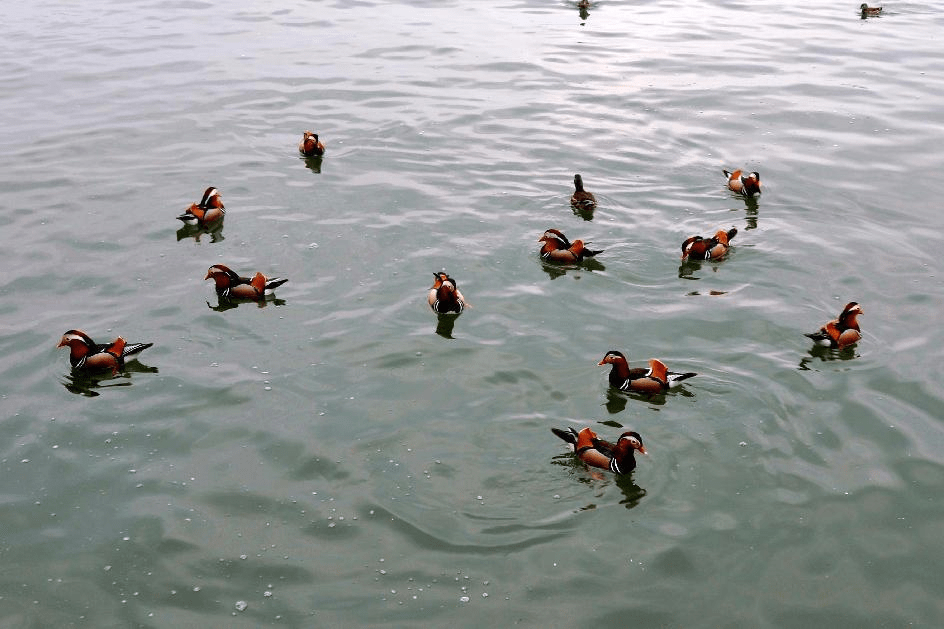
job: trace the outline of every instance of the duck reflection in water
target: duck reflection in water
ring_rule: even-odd
[[[436,329],[436,334],[447,339],[453,339],[453,329],[458,315],[452,314],[439,314]]]
[[[630,392],[623,391],[610,387],[607,391],[606,395],[607,399],[604,405],[608,413],[612,415],[618,414],[626,409],[629,400],[637,400],[655,406],[665,406],[667,398],[667,393],[658,393],[650,394],[630,391]],[[672,395],[691,398],[695,397],[694,393],[682,388],[672,389]]]
[[[638,505],[639,503],[647,494],[646,490],[637,485],[630,476],[616,476],[615,481],[625,498],[619,502],[627,509],[631,509]]]
[[[813,345],[808,351],[808,356],[803,357],[800,361],[798,367],[799,370],[813,370],[812,364],[817,360],[821,362],[844,361],[854,359],[859,356],[855,346],[847,346],[843,348],[832,348],[819,345]]]
[[[585,260],[579,264],[552,264],[544,262],[542,264],[543,269],[551,280],[557,279],[568,274],[568,271],[574,272],[573,279],[581,279],[580,271],[599,272],[605,271],[606,267],[599,261],[591,258]]]
[[[193,238],[195,242],[199,244],[204,234],[208,234],[211,243],[215,243],[223,241],[224,237],[222,233],[223,225],[221,221],[216,224],[208,226],[190,225],[185,225],[176,231],[177,242],[179,242],[184,239]]]
[[[136,361],[125,364],[122,370],[114,374],[108,373],[91,374],[80,370],[74,370],[67,374],[62,384],[69,392],[90,397],[95,397],[101,394],[99,390],[114,387],[127,387],[132,385],[132,373],[158,373],[158,368],[145,365]]]
[[[576,470],[582,469],[586,473],[586,467],[581,465],[579,461],[565,455],[560,455],[553,460],[552,464],[570,468],[575,471],[576,480],[591,489],[594,493],[594,498],[602,498],[605,494],[606,489],[612,483],[616,485],[624,496],[618,503],[628,509],[635,508],[647,494],[646,490],[635,483],[631,475],[610,475],[592,470],[587,474],[577,474]],[[598,503],[591,502],[575,510],[577,511],[591,511],[597,509]]]
[[[572,205],[572,210],[574,215],[586,221],[592,221],[594,214],[594,208],[589,208],[582,206],[576,206]]]
[[[302,158],[307,168],[316,174],[320,174],[322,172],[322,168],[323,156],[308,156]]]
[[[607,391],[607,399],[605,405],[607,411],[611,414],[616,414],[624,411],[627,405],[629,397],[628,395],[624,394],[613,388],[609,388]],[[634,393],[634,397],[642,397]],[[664,404],[664,398],[662,403]]]
[[[707,265],[712,272],[718,272],[721,265],[721,261],[708,261],[685,259],[678,269],[678,276],[680,279],[695,280],[699,280],[703,278],[696,275],[703,267],[703,265]]]
[[[577,5],[579,15],[582,20],[586,20],[589,16],[589,10],[591,3],[587,0],[578,0]]]
[[[756,198],[745,198],[745,210],[746,230],[756,229],[758,225],[758,218],[759,214],[758,209],[758,202]]]
[[[285,305],[286,300],[278,298],[268,298],[264,300],[234,299],[228,298],[221,296],[217,296],[217,305],[213,305],[207,301],[206,303],[209,309],[218,312],[224,312],[228,310],[236,308],[243,304],[254,304],[260,309],[269,306],[267,305],[280,306]]]

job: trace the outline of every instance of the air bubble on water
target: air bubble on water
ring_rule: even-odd
[[[248,603],[243,600],[241,600],[236,602],[234,606],[237,611],[241,612],[245,611],[248,607]]]

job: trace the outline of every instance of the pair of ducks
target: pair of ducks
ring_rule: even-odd
[[[551,428],[552,432],[567,443],[576,457],[588,466],[608,470],[620,475],[630,473],[636,466],[635,452],[647,453],[638,432],[632,431],[623,432],[615,444],[601,440],[588,426],[579,431],[569,426],[567,429]],[[620,351],[610,350],[598,365],[612,364],[609,380],[611,386],[623,391],[637,391],[647,393],[660,393],[697,374],[670,372],[660,360],[652,359],[648,370],[644,368],[630,368],[624,355]],[[817,331],[806,335],[818,344],[836,348],[846,347],[861,339],[857,317],[864,312],[857,302],[849,302],[837,318],[828,322]]]
[[[152,343],[128,343],[120,336],[109,344],[98,344],[82,330],[72,329],[63,334],[57,348],[70,347],[70,363],[73,369],[92,374],[115,374],[124,367],[126,362],[137,359],[140,353],[154,344]],[[242,277],[225,265],[218,264],[209,268],[205,280],[214,279],[216,292],[222,299],[235,300],[261,301],[272,295],[274,289],[289,280],[282,278],[269,278],[257,272],[253,277]]]
[[[210,267],[204,280],[214,279],[218,295],[226,299],[260,301],[271,295],[274,289],[288,280],[281,278],[268,278],[258,272],[251,278],[240,276],[225,265],[220,264]],[[189,225],[206,226],[221,220],[225,213],[221,195],[216,187],[211,186],[207,188],[199,204],[193,204],[177,218]]]
[[[731,239],[738,233],[736,227],[729,230],[719,230],[711,237],[691,236],[682,243],[682,260],[717,260],[725,256],[729,249]],[[761,185],[759,173],[755,171],[745,174],[740,170],[729,171],[725,169],[723,173],[727,178],[728,189],[747,198],[755,198],[761,195]]]
[[[427,302],[433,312],[439,315],[450,314],[459,315],[468,305],[464,296],[458,288],[457,281],[444,271],[434,272],[434,283],[429,289],[427,295]],[[561,231],[554,229],[548,229],[539,241],[545,243],[541,251],[542,259],[558,262],[569,263],[581,262],[586,257],[593,257],[603,250],[590,250],[585,248],[583,241],[575,240],[572,244]]]
[[[729,249],[731,239],[738,233],[736,227],[729,230],[719,230],[711,237],[691,236],[682,243],[682,260],[717,260],[725,256]],[[728,189],[747,198],[755,198],[761,195],[761,185],[759,172],[755,171],[745,174],[740,170],[729,171],[725,169],[723,173],[727,178]]]
[[[205,191],[199,203],[194,203],[181,214],[177,218],[186,225],[204,228],[215,225],[225,217],[225,208],[220,193],[216,187],[210,186]],[[325,148],[318,135],[306,130],[298,147],[301,154],[307,157],[314,157],[323,156]]]
[[[861,338],[857,317],[864,313],[857,302],[849,302],[836,319],[830,321],[815,332],[806,335],[820,345],[841,349],[858,342]],[[737,232],[735,228],[727,232],[719,231],[709,240],[694,237],[687,240],[682,245],[683,257],[695,258],[714,259],[716,253],[722,254],[727,251],[727,243]],[[739,169],[732,172],[723,170],[728,179],[728,188],[747,197],[755,197],[760,195],[760,176],[756,171],[744,175]],[[861,4],[861,12],[876,15],[882,11],[882,7],[872,8],[865,4]]]
[[[696,374],[691,372],[683,373],[669,371],[664,363],[656,359],[650,359],[649,368],[630,368],[624,355],[618,351],[610,350],[598,365],[613,365],[608,379],[612,387],[621,390],[652,394],[661,393]],[[837,349],[842,349],[858,342],[862,337],[857,317],[865,313],[857,302],[848,302],[838,317],[828,322],[815,332],[804,334],[818,345]]]
[[[552,432],[567,443],[578,459],[589,466],[611,471],[618,475],[627,474],[634,470],[637,464],[635,452],[646,453],[641,437],[637,431],[624,431],[613,444],[598,438],[589,426],[579,431],[571,427],[565,429],[551,428]],[[669,372],[665,364],[656,359],[650,360],[648,369],[642,368],[630,368],[624,355],[620,351],[610,350],[599,363],[599,365],[613,365],[609,375],[610,385],[622,391],[635,391],[647,393],[660,393],[697,374]]]
[[[225,214],[225,208],[220,193],[216,187],[210,186],[205,191],[200,203],[194,203],[181,214],[177,218],[187,225],[205,227],[216,223],[222,220]],[[325,149],[324,144],[320,141],[318,135],[306,130],[299,145],[299,151],[306,156],[323,156]]]
[[[730,190],[748,197],[758,197],[761,193],[760,174],[756,170],[746,174],[741,170],[729,171],[723,168],[723,173],[728,179],[727,184]],[[596,200],[593,194],[585,190],[581,174],[575,174],[574,179],[575,190],[570,201],[573,206],[591,209],[596,208]]]

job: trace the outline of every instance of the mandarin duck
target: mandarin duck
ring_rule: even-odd
[[[611,364],[612,368],[609,374],[609,381],[611,386],[623,391],[634,391],[644,393],[660,393],[697,374],[690,372],[685,373],[669,372],[665,364],[656,359],[650,359],[648,368],[630,368],[624,355],[620,351],[610,350],[598,364],[600,365]]]
[[[124,367],[126,361],[136,360],[142,351],[152,346],[154,343],[128,343],[119,336],[110,344],[97,344],[86,334],[80,330],[74,329],[65,332],[56,348],[70,347],[70,363],[73,369],[91,372],[102,372],[106,371],[115,372]]]
[[[582,178],[580,174],[575,174],[574,181],[575,191],[571,198],[571,204],[574,208],[586,210],[593,210],[596,206],[596,199],[592,193],[584,189]]]
[[[835,348],[842,348],[855,343],[861,339],[861,335],[857,317],[865,313],[857,302],[849,302],[837,318],[828,322],[815,332],[804,334],[817,344]]]
[[[228,267],[220,263],[209,268],[204,280],[213,279],[215,283],[215,290],[219,296],[225,299],[242,299],[260,301],[273,294],[274,289],[288,281],[284,278],[268,278],[258,272],[251,278],[240,276]]]
[[[862,18],[872,17],[880,15],[883,9],[882,7],[871,7],[864,3],[860,5],[860,13]]]
[[[434,284],[428,291],[428,302],[434,313],[441,314],[451,313],[460,314],[466,306],[466,302],[464,297],[458,289],[457,284],[454,279],[447,275],[445,271],[434,272],[435,279]]]
[[[564,441],[569,444],[576,456],[588,466],[607,469],[617,474],[628,474],[636,467],[635,450],[646,455],[646,450],[638,432],[628,431],[622,433],[615,444],[599,439],[589,426],[578,431],[571,427],[566,429],[551,428],[552,432]]]
[[[729,242],[737,233],[737,228],[732,228],[728,231],[718,230],[712,238],[704,238],[700,236],[691,236],[682,243],[682,259],[697,260],[709,260],[718,259],[724,256],[728,252],[729,246]]]
[[[224,206],[221,197],[217,188],[211,186],[207,188],[199,204],[195,203],[190,206],[185,212],[176,217],[187,225],[198,226],[204,226],[223,219],[225,212]]]
[[[311,157],[322,156],[325,151],[325,146],[319,139],[318,135],[307,130],[303,133],[303,137],[298,146],[300,153],[307,157]]]
[[[543,261],[575,264],[580,262],[586,257],[592,257],[604,251],[586,249],[584,242],[578,239],[571,243],[563,233],[556,229],[547,229],[538,242],[545,242],[539,253]]]
[[[727,170],[722,170],[727,178],[728,176],[728,188],[732,191],[749,198],[760,196],[761,192],[761,185],[759,173],[754,171],[744,175],[741,170],[737,170],[730,172]]]

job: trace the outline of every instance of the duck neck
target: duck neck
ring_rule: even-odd
[[[629,378],[629,367],[627,362],[624,358],[619,358],[614,362],[612,364],[612,368],[610,374],[610,378],[611,382],[622,384],[625,380]]]

